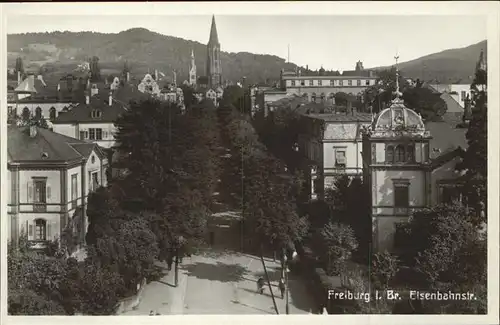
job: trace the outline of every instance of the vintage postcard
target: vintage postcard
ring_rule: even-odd
[[[379,2],[133,3],[27,3],[2,5],[1,91],[2,324],[108,323],[111,314],[123,323],[249,323],[262,322],[325,323],[489,324],[498,322],[498,121],[499,6],[496,2],[398,3]]]

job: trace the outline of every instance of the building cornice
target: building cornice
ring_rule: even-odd
[[[32,161],[12,162],[8,162],[8,169],[11,170],[55,170],[68,169],[76,167],[81,165],[85,163],[87,159],[83,158],[84,159],[79,159],[71,161],[66,162],[56,161],[52,162],[40,161]]]

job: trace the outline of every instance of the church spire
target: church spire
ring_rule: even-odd
[[[211,29],[210,32],[210,36],[208,44],[217,44],[218,46],[219,42],[215,20],[214,14],[212,17]]]

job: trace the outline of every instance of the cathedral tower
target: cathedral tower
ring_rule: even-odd
[[[191,65],[189,71],[189,83],[191,86],[195,86],[196,85],[197,73],[196,69],[195,58],[193,50],[192,49],[191,56]]]
[[[206,74],[208,78],[209,87],[214,88],[221,86],[222,82],[221,62],[220,57],[220,44],[218,38],[215,20],[215,18],[213,15],[212,21],[209,41],[207,45],[207,57]]]

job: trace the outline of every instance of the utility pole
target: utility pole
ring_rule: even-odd
[[[263,256],[263,248],[261,243],[260,250],[260,254],[261,260],[264,270],[268,285],[271,295],[275,311],[278,316],[279,314],[279,313],[274,295],[272,290],[272,286],[271,286],[269,277],[265,263]]]

